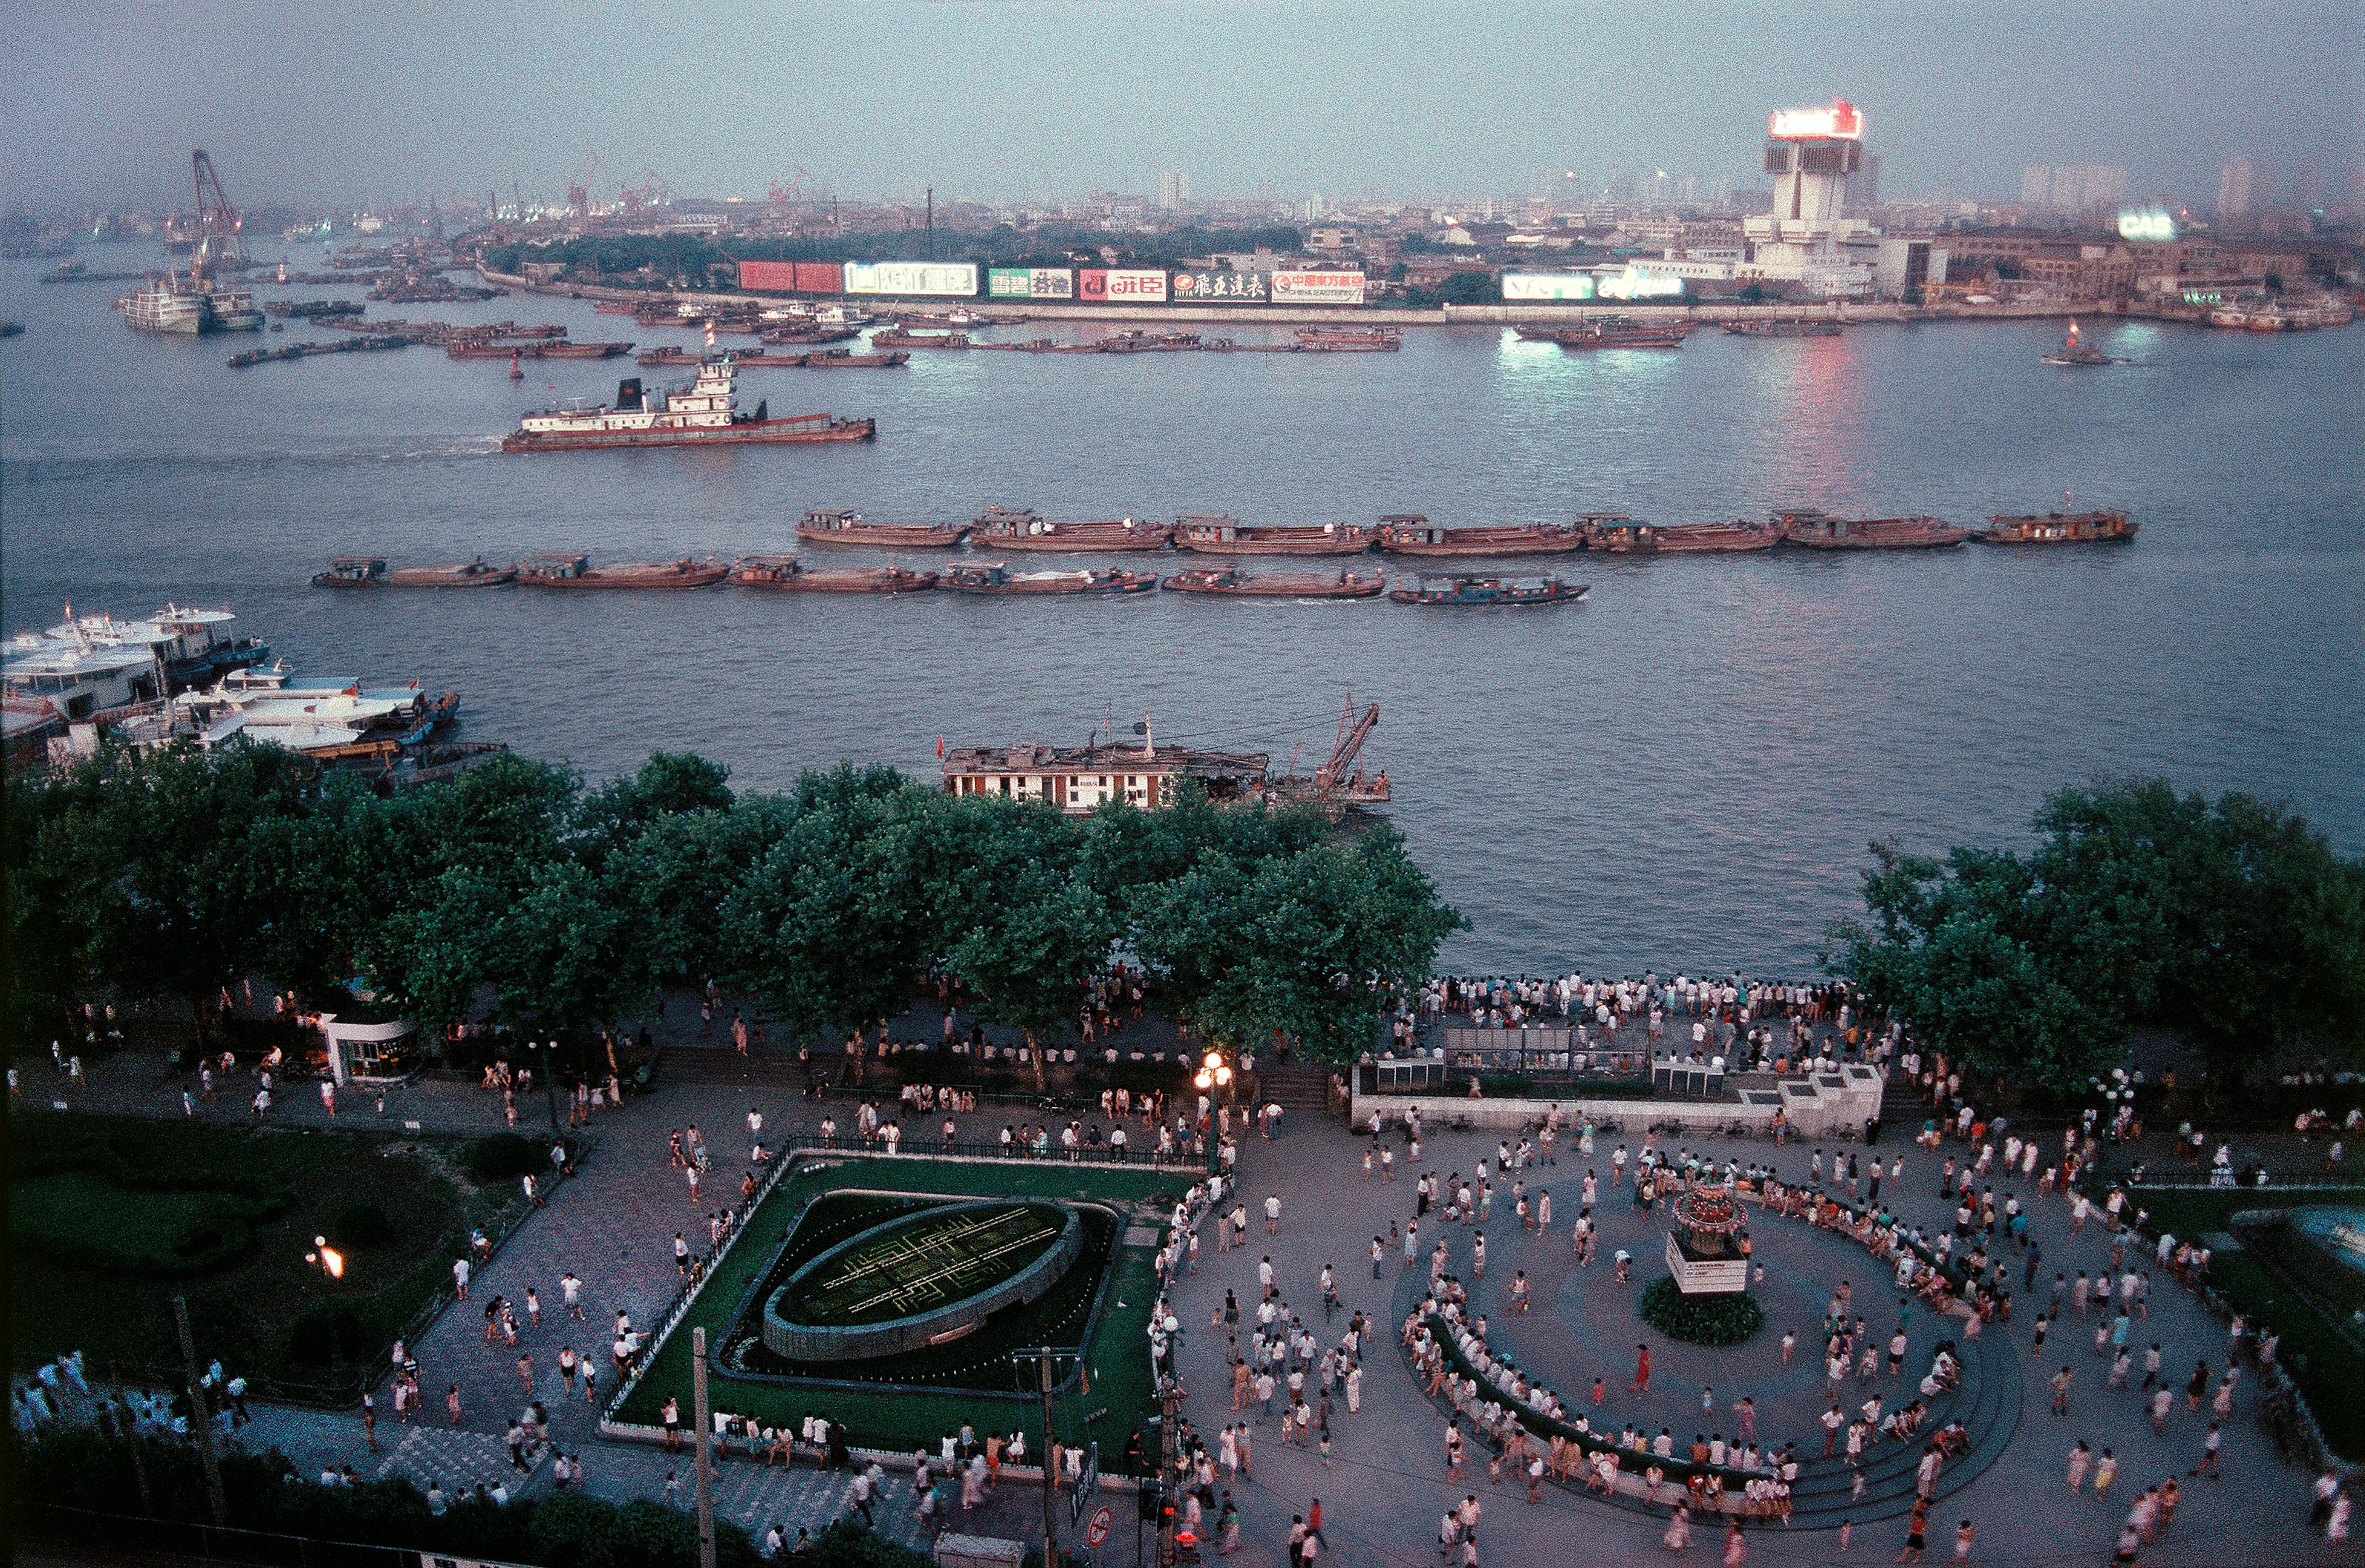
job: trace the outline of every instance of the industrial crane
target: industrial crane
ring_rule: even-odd
[[[239,238],[241,218],[229,201],[207,151],[196,149],[191,156],[198,205],[190,269],[194,276],[210,276],[219,263],[243,259]]]
[[[1390,800],[1390,782],[1384,769],[1375,777],[1368,777],[1358,765],[1362,747],[1380,719],[1378,705],[1370,704],[1358,715],[1351,693],[1344,701],[1333,754],[1309,778],[1290,774],[1273,781],[1272,797],[1283,803],[1314,804],[1335,823],[1349,807],[1380,804]]]

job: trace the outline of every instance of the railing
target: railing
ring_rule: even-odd
[[[375,1544],[335,1541],[220,1527],[190,1521],[107,1514],[60,1505],[21,1502],[14,1517],[20,1529],[29,1537],[223,1562],[272,1564],[278,1568],[419,1568],[453,1558],[442,1554]],[[467,1558],[473,1568],[504,1568],[508,1566]]]

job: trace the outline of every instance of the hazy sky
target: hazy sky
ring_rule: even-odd
[[[1530,189],[1547,169],[1665,171],[1755,184],[1765,111],[1846,95],[1865,111],[1867,148],[1884,158],[1883,193],[2016,196],[2024,162],[2123,162],[2133,188],[2214,198],[2220,162],[2239,152],[2268,163],[2271,190],[2303,161],[2333,176],[2365,153],[2365,5],[2357,0],[1895,4],[1626,0],[1625,4],[1349,4],[1310,0],[839,0],[833,4],[302,0],[288,7],[207,0],[7,0],[0,8],[0,202],[185,203],[187,149],[210,150],[235,201],[345,204],[435,192],[555,194],[598,153],[603,190],[653,169],[683,194],[761,196],[798,166],[848,198],[918,192],[1040,199],[1107,188],[1153,192],[1161,169],[1185,170],[1194,195],[1381,192],[1419,198]]]

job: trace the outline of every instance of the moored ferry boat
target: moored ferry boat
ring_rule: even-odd
[[[909,548],[948,548],[958,545],[970,531],[970,523],[911,524],[870,523],[858,512],[835,509],[819,509],[808,511],[796,529],[800,541],[813,544]]]
[[[1854,550],[1937,548],[1960,545],[1967,536],[1966,530],[1930,517],[1868,519],[1842,519],[1812,508],[1775,513],[1773,521],[1782,543],[1810,548],[1838,551]]]
[[[116,709],[160,700],[197,686],[208,685],[269,659],[270,648],[259,639],[231,633],[232,611],[187,610],[171,603],[143,621],[119,621],[108,613],[75,618],[68,606],[66,622],[42,632],[16,633],[0,650],[7,694],[14,699],[49,701],[66,721],[82,720]]]
[[[1552,576],[1535,579],[1513,579],[1461,576],[1442,577],[1423,577],[1415,587],[1399,587],[1388,594],[1393,603],[1435,607],[1530,607],[1575,602],[1590,591],[1587,584],[1571,584]]]
[[[614,404],[540,410],[523,415],[518,431],[504,440],[501,450],[511,453],[627,446],[756,442],[866,441],[875,437],[875,420],[841,420],[828,413],[770,418],[763,401],[751,415],[737,410],[734,362],[725,354],[702,363],[693,382],[667,388],[656,400],[644,396],[640,377],[622,380]]]
[[[795,556],[748,556],[735,563],[728,577],[733,585],[786,591],[863,594],[895,594],[930,590],[937,587],[937,574],[893,566],[876,568],[808,569]]]
[[[207,279],[177,273],[149,278],[139,289],[116,300],[115,305],[129,325],[142,330],[163,333],[193,334],[227,330],[260,330],[264,325],[264,314],[255,306],[251,291],[219,286]]]
[[[1991,545],[2088,543],[2127,543],[2133,540],[2140,526],[2124,511],[2097,509],[2081,512],[2013,516],[1998,514],[1988,519],[1989,527],[1970,532],[1970,541]]]
[[[1316,555],[1360,554],[1368,552],[1374,541],[1374,531],[1363,524],[1328,523],[1318,525],[1242,525],[1227,516],[1217,514],[1185,514],[1178,518],[1171,538],[1177,548],[1191,552],[1242,555],[1265,554]]]
[[[1128,517],[1115,521],[1067,521],[1040,518],[1029,508],[1006,508],[992,505],[973,521],[974,541],[995,548],[1054,553],[1145,552],[1164,549],[1173,532],[1173,525]]]
[[[1335,577],[1250,576],[1234,567],[1188,569],[1164,579],[1160,587],[1169,591],[1215,597],[1268,597],[1303,599],[1360,599],[1376,597],[1385,589],[1385,576],[1376,572],[1365,575],[1343,569]]]
[[[1155,574],[1112,569],[1010,573],[1003,563],[954,566],[938,577],[938,588],[947,591],[991,596],[1055,594],[1135,594],[1151,591],[1159,586]]]
[[[1732,553],[1769,549],[1781,541],[1782,533],[1777,527],[1739,521],[1721,523],[1655,525],[1627,518],[1604,516],[1583,520],[1588,550],[1611,554]]]
[[[1586,537],[1579,524],[1542,524],[1454,527],[1435,526],[1424,514],[1392,514],[1380,519],[1378,545],[1384,554],[1420,556],[1472,558],[1571,554],[1586,547]]]
[[[670,563],[627,564],[593,568],[587,555],[564,553],[544,553],[527,556],[518,564],[516,580],[522,586],[574,589],[622,588],[694,588],[711,586],[728,575],[730,568],[711,560],[702,563],[686,557]]]

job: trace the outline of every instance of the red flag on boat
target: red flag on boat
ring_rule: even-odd
[[[945,754],[945,748],[944,738],[940,735],[936,745],[936,752],[937,757],[940,761]]]

